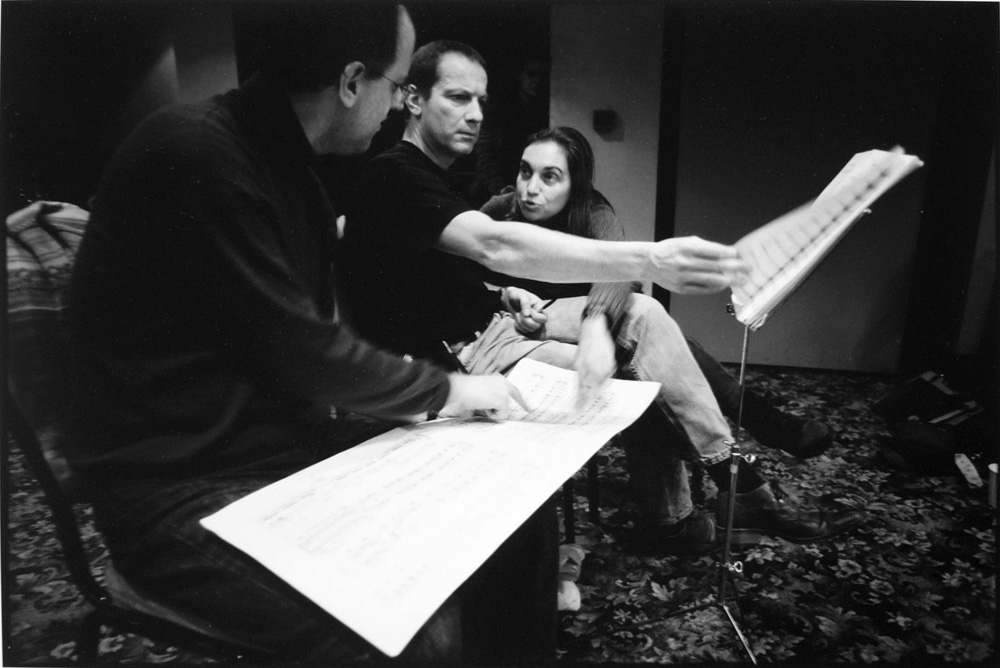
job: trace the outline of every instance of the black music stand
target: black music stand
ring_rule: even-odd
[[[727,595],[727,577],[743,571],[742,561],[733,561],[731,545],[735,507],[735,502],[739,464],[742,459],[752,464],[754,455],[744,455],[740,447],[745,385],[745,378],[750,326],[745,325],[739,378],[740,392],[739,408],[734,438],[731,443],[730,476],[727,514],[717,600],[713,602],[723,610],[743,645],[753,664],[758,663],[747,639],[733,615],[726,601]]]
[[[741,458],[751,464],[755,456],[743,454],[740,447],[745,384],[745,376],[750,328],[748,324],[744,330],[739,378],[740,396],[734,440],[726,442],[730,445],[730,476],[727,513],[720,570],[718,590],[714,600],[695,606],[680,609],[665,616],[669,618],[711,607],[719,607],[725,614],[753,664],[757,665],[757,660],[746,637],[735,618],[727,601],[728,578],[744,571],[742,561],[733,560],[732,549],[732,539],[738,471]],[[734,599],[734,605],[738,605]]]
[[[924,163],[914,156],[906,156],[900,146],[889,152],[872,151],[858,154],[845,167],[837,177],[850,173],[854,159],[879,154],[863,168],[861,176],[840,187],[838,197],[830,196],[812,222],[819,223],[819,230],[807,235],[809,244],[832,239],[821,253],[800,266],[764,306],[767,310],[745,325],[739,378],[740,396],[735,438],[729,444],[731,449],[728,505],[718,593],[713,601],[677,610],[654,621],[640,623],[634,627],[647,626],[672,617],[711,607],[720,607],[725,614],[753,663],[758,662],[746,638],[727,603],[728,578],[743,571],[743,563],[732,559],[732,539],[738,467],[741,459],[751,463],[754,456],[742,454],[740,446],[749,332],[762,326],[773,309],[803,282],[810,272],[857,219],[871,211],[867,207],[898,180]],[[774,267],[776,262],[788,262],[787,249],[779,248],[774,257],[770,256],[771,247],[780,246],[772,241],[776,224],[783,229],[791,224],[799,227],[799,212],[807,209],[809,203],[736,242],[738,246],[747,243],[746,256],[752,260],[755,267]],[[763,244],[759,237],[753,242],[747,242],[750,237],[759,235],[762,230],[773,230]],[[793,243],[799,252],[805,249],[797,237]],[[727,309],[730,315],[738,315],[735,306],[731,303]],[[769,282],[777,274],[761,271]],[[779,273],[786,267],[779,264]],[[758,265],[758,250],[761,257]]]
[[[715,600],[695,606],[680,609],[666,616],[668,618],[711,607],[719,607],[725,614],[744,647],[753,664],[757,665],[757,660],[746,637],[732,613],[727,601],[728,578],[743,572],[743,562],[732,559],[732,538],[738,470],[741,459],[751,463],[755,460],[755,456],[743,454],[740,448],[745,389],[745,377],[750,330],[760,328],[778,303],[770,304],[770,309],[756,320],[753,324],[745,324],[739,375],[740,396],[734,440],[727,442],[731,447],[729,494],[718,591]],[[730,315],[736,316],[736,310],[733,304],[728,304],[727,309]],[[855,214],[854,220],[871,211],[864,209]],[[793,290],[805,277],[806,271],[792,288]]]
[[[732,557],[732,538],[738,470],[740,459],[752,463],[755,456],[742,454],[740,447],[740,436],[745,388],[745,376],[750,326],[745,325],[739,378],[740,392],[739,408],[734,440],[728,442],[731,451],[729,491],[726,524],[723,543],[718,590],[713,600],[693,606],[680,608],[657,619],[635,624],[629,628],[641,628],[662,622],[663,620],[716,606],[723,611],[753,664],[757,665],[757,660],[746,637],[727,602],[729,578],[743,571],[742,561],[734,561]]]

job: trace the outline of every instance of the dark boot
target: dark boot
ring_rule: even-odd
[[[798,458],[805,459],[821,455],[834,441],[834,432],[826,425],[815,420],[800,417],[783,412],[765,398],[748,390],[744,395],[742,421],[742,425],[762,446],[780,449]]]
[[[734,547],[749,542],[763,534],[777,537],[796,543],[807,543],[825,539],[853,529],[863,524],[866,518],[865,513],[854,511],[809,511],[793,508],[786,502],[784,493],[773,483],[767,483],[750,492],[736,494],[733,525]],[[725,525],[728,514],[728,492],[719,491],[718,514],[720,527]]]
[[[641,553],[663,555],[702,555],[707,554],[719,548],[715,523],[711,516],[694,511],[688,517],[674,525],[639,525],[635,530],[632,537],[632,548]]]
[[[694,339],[686,338],[692,355],[709,384],[723,415],[747,430],[760,444],[770,448],[781,449],[796,457],[804,459],[816,456],[825,451],[833,442],[834,434],[827,426],[817,421],[802,418],[782,412],[772,402],[748,389],[741,389],[738,379],[731,374]],[[740,403],[741,391],[743,395],[743,410],[740,416]]]

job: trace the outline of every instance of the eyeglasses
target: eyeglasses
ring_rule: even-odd
[[[383,74],[379,74],[380,77],[385,79],[390,82],[393,86],[393,95],[395,96],[397,92],[403,94],[407,90],[408,86],[404,83],[400,83],[388,77]]]

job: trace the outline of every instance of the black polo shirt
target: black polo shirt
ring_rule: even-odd
[[[368,163],[363,172],[358,192],[357,213],[347,221],[341,262],[351,294],[349,301],[352,321],[363,336],[389,349],[419,357],[438,358],[443,350],[442,342],[468,341],[484,328],[501,306],[498,294],[484,285],[485,268],[472,261],[433,248],[445,228],[456,216],[474,208],[465,201],[446,170],[440,168],[412,143],[403,140]]]

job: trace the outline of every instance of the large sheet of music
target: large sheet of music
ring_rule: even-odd
[[[605,390],[580,410],[576,409],[576,373],[525,359],[507,377],[522,393],[532,410],[513,409],[509,420],[498,421],[486,419],[442,420],[397,428],[255,492],[201,521],[203,525],[265,566],[389,656],[397,656],[431,615],[489,556],[609,439],[633,422],[651,404],[660,384],[613,379]]]
[[[735,246],[753,267],[748,282],[732,291],[732,301],[737,319],[752,330],[759,328],[774,309],[795,290],[856,222],[874,201],[909,173],[923,164],[916,156],[906,154],[900,146],[889,151],[871,150],[854,155],[845,166],[816,199],[757,229],[736,242]]]

